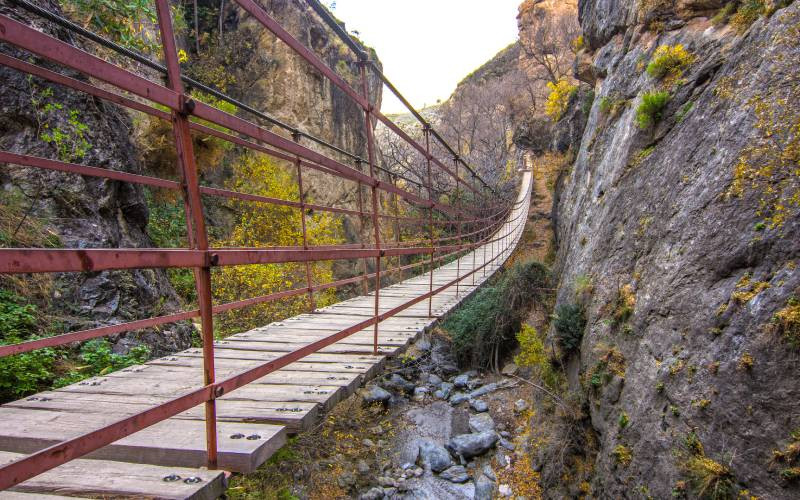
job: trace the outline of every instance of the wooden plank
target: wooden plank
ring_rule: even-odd
[[[263,342],[241,341],[230,341],[223,346],[228,349],[257,350],[276,352],[282,352],[286,353],[295,351],[309,344],[307,343]],[[374,348],[370,345],[342,344],[335,343],[320,350],[319,352],[345,354],[357,354],[372,353]],[[393,355],[399,350],[394,346],[379,345],[378,353],[386,355]]]
[[[232,399],[246,399],[257,401],[291,402],[292,401],[321,403],[327,410],[344,397],[344,390],[343,386],[326,384],[314,385],[305,383],[280,385],[276,384],[261,384],[254,382],[222,396]],[[138,380],[134,378],[117,378],[112,385],[107,377],[88,379],[86,384],[81,383],[72,385],[59,389],[59,391],[92,394],[122,395],[131,394],[148,394],[168,398],[174,398],[186,393],[192,389],[197,388],[197,384],[184,380],[160,380],[156,379]]]
[[[274,359],[286,354],[285,352],[257,351],[249,351],[237,349],[215,349],[215,359],[258,360],[264,362]],[[314,354],[302,359],[309,360],[313,357],[318,363],[323,364],[333,363],[350,359],[356,362],[363,362],[364,356],[360,355],[356,356],[352,356],[340,354]],[[385,356],[372,357],[378,359],[364,374],[366,380],[373,378],[376,374],[383,370],[385,363]],[[194,352],[184,352],[170,358],[170,359],[184,357],[202,359],[202,354]]]
[[[38,493],[28,493],[9,491],[0,491],[0,500],[74,500],[77,498],[86,498],[84,497],[77,497],[73,496],[69,497],[59,495],[55,495]],[[45,491],[50,491],[46,489]]]
[[[277,332],[272,332],[268,333],[260,332],[246,332],[229,337],[224,340],[242,340],[246,339],[261,340],[298,341],[312,342],[330,335],[337,332],[335,330],[322,332],[310,330],[295,329],[290,331],[288,329]],[[385,342],[406,343],[412,340],[419,334],[419,330],[411,330],[388,332],[379,329],[379,342]],[[374,331],[364,332],[363,331],[351,335],[339,342],[349,344],[361,344],[367,341],[371,344],[374,338]],[[219,345],[223,346],[225,341],[222,340]]]
[[[327,372],[336,373],[351,373],[365,375],[370,371],[372,365],[363,362],[357,363],[317,363],[295,362],[281,369],[281,371],[311,371],[323,373]],[[223,358],[215,359],[215,368],[218,370],[242,372],[246,370],[263,364],[263,361]],[[202,358],[187,356],[177,356],[174,361],[158,359],[148,363],[148,365],[160,365],[193,367],[199,369],[203,367],[203,362]]]
[[[256,334],[252,334],[248,332],[229,337],[224,340],[215,342],[215,346],[223,346],[229,341],[259,341],[293,343],[310,343],[324,338],[330,335],[330,332],[307,332],[309,331],[295,334],[286,333]],[[394,346],[400,347],[406,345],[412,340],[413,336],[402,333],[379,333],[379,345]],[[354,334],[336,343],[338,345],[373,345],[373,337],[367,334]]]
[[[205,422],[170,418],[126,437],[92,453],[86,457],[127,462],[178,467],[200,467],[206,464],[205,435]],[[30,453],[107,425],[124,418],[125,414],[109,413],[67,413],[44,410],[35,410],[0,407],[0,419],[4,424],[0,429],[0,449],[20,453]],[[286,442],[286,429],[282,425],[218,422],[218,432],[219,468],[240,472],[250,472],[254,470]],[[236,439],[231,436],[254,436],[254,439]]]
[[[119,413],[127,415],[135,414],[167,401],[165,398],[143,395],[116,395],[75,393],[59,391],[49,391],[32,397],[9,403],[3,406],[22,409],[62,411],[76,413]],[[295,432],[309,428],[317,422],[320,403],[298,402],[277,402],[227,399],[223,398],[217,399],[217,418],[222,421],[231,422],[268,423],[286,426],[288,430]],[[205,420],[204,406],[199,406],[174,416],[178,419]]]
[[[282,369],[302,369],[297,363],[334,364],[338,363],[351,364],[369,364],[369,368],[365,374],[368,380],[384,368],[386,357],[382,355],[362,354],[357,355],[317,353],[305,357],[301,361],[288,365]],[[236,349],[215,348],[215,360],[231,359],[246,360],[257,360],[262,362],[267,362],[286,354],[285,352],[260,351],[247,351]],[[202,359],[202,351],[198,349],[191,349],[166,358],[160,358],[160,360],[174,361],[182,357]]]
[[[102,496],[171,499],[214,500],[223,494],[226,486],[224,472],[172,467],[166,467],[99,460],[77,459],[43,473],[14,487],[12,491],[0,492],[0,500],[30,500],[37,499],[46,500],[70,498],[80,495],[91,497]],[[0,451],[0,464],[5,464],[23,457],[23,454]],[[169,476],[180,476],[180,480],[164,481]],[[44,494],[51,492],[71,496],[69,497],[57,496]],[[185,482],[189,478],[197,478],[198,482]]]
[[[259,379],[253,384],[262,385],[268,384],[273,385],[302,384],[315,385],[331,385],[344,387],[349,396],[360,384],[363,376],[358,373],[342,373],[303,371],[290,371],[278,370]],[[198,371],[190,367],[175,365],[157,365],[153,364],[144,366],[137,372],[133,373],[114,372],[103,377],[108,379],[109,385],[113,387],[118,380],[130,380],[139,381],[171,379],[182,379],[189,380],[199,375]],[[231,375],[238,371],[231,370]]]

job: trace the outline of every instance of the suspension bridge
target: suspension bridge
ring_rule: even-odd
[[[526,221],[532,186],[531,172],[521,167],[517,180],[517,196],[507,199],[485,182],[405,99],[331,16],[315,0],[308,3],[360,59],[361,91],[355,89],[252,0],[237,0],[239,6],[363,109],[367,157],[348,152],[275,119],[181,73],[168,0],[156,0],[164,65],[124,48],[28,1],[14,0],[18,8],[161,72],[166,83],[153,81],[93,55],[11,16],[0,15],[0,40],[32,58],[0,53],[0,64],[62,87],[171,122],[181,181],[176,181],[0,150],[0,167],[42,169],[176,191],[185,199],[188,248],[0,249],[0,274],[64,273],[147,268],[192,268],[199,300],[197,309],[0,346],[0,358],[192,319],[199,320],[203,345],[0,406],[0,498],[100,496],[151,498],[218,498],[225,490],[227,472],[252,472],[286,443],[287,435],[309,429],[325,412],[381,371],[387,358],[397,355],[499,270],[520,240]],[[212,136],[248,150],[268,155],[295,168],[300,195],[298,200],[282,200],[201,185],[194,161],[192,134]],[[297,209],[303,244],[292,247],[219,248],[210,246],[202,200],[209,195]],[[211,290],[213,268],[262,264],[305,265],[307,285],[228,303],[214,303]],[[309,312],[214,341],[214,315],[292,297],[307,297]],[[356,220],[370,241],[318,247],[308,242],[305,223],[310,209]],[[374,108],[367,87],[367,71],[371,71],[407,105],[420,124],[424,141],[417,141]],[[306,201],[302,174],[309,169],[350,183],[358,195],[358,208],[315,205]],[[372,130],[379,121],[406,142],[417,157],[420,172],[398,172],[378,161]],[[338,260],[363,262],[363,274],[327,283],[314,283],[310,270],[312,263]],[[315,307],[315,293],[355,285],[365,286],[363,295],[322,308]],[[238,107],[234,116],[193,98],[185,87],[200,88]],[[53,65],[68,68],[90,78],[76,79],[53,69]],[[434,184],[433,170],[448,181]],[[390,230],[403,225],[408,231]]]

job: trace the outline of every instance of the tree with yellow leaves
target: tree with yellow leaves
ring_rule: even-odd
[[[220,247],[266,248],[280,246],[302,246],[301,213],[295,208],[257,202],[234,200],[231,207],[236,213],[236,225],[225,240],[218,243]],[[216,303],[226,303],[306,286],[305,264],[267,264],[224,267],[216,271],[213,277],[213,293]],[[297,180],[290,169],[262,155],[248,154],[241,157],[233,166],[234,172],[226,186],[230,189],[250,194],[287,200],[298,201],[300,196]],[[304,294],[287,299],[263,303],[218,316],[216,323],[217,334],[222,336],[246,330],[301,313],[308,308],[308,297]],[[306,215],[308,246],[337,244],[343,242],[341,222],[329,213],[313,213],[309,211]],[[316,285],[333,281],[333,262],[327,261],[312,264],[312,280]],[[318,308],[335,302],[335,290],[329,289],[315,294],[315,302]]]

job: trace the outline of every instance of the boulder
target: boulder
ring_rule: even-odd
[[[489,431],[494,432],[495,428],[495,423],[490,414],[488,413],[478,413],[480,414],[471,415],[469,419],[469,428],[471,432],[475,433],[479,433]]]
[[[452,454],[458,457],[469,458],[481,455],[493,447],[497,441],[498,438],[494,431],[484,431],[486,432],[463,434],[455,436],[448,442],[446,447]]]
[[[466,388],[469,382],[469,375],[465,373],[466,374],[461,374],[454,378],[453,383],[456,388]]]
[[[421,465],[429,468],[435,472],[441,472],[452,465],[452,460],[447,450],[443,446],[431,441],[422,441],[419,446],[419,458]]]
[[[468,396],[472,399],[476,399],[480,397],[490,393],[498,389],[498,383],[491,383],[483,386],[470,392]]]
[[[510,376],[514,375],[518,372],[519,368],[515,363],[511,362],[508,362],[503,368],[501,372],[502,374],[506,376]]]
[[[450,481],[456,483],[463,483],[470,479],[464,467],[460,465],[454,465],[440,473],[439,477]]]
[[[427,387],[425,387],[419,386],[421,387],[416,387],[413,392],[413,397],[415,401],[419,401],[423,400],[426,394],[428,394],[429,390]]]
[[[474,480],[475,490],[475,500],[490,500],[493,498],[495,489],[495,482],[490,478],[485,475],[480,475]]]
[[[415,385],[404,378],[398,374],[395,373],[390,376],[389,379],[384,382],[386,386],[397,391],[408,393],[412,393],[415,389]]]
[[[386,405],[391,399],[391,394],[387,391],[378,385],[374,385],[367,389],[367,390],[362,396],[364,403],[368,404],[372,404],[379,403]]]
[[[480,413],[488,411],[488,404],[482,400],[478,399],[470,399],[469,402],[471,408],[476,412]]]
[[[455,406],[470,399],[470,395],[466,393],[460,392],[455,392],[450,398],[450,403]]]
[[[385,495],[383,488],[379,487],[373,487],[365,493],[360,496],[358,500],[378,500],[383,499]]]
[[[507,449],[505,450],[513,451],[515,450],[515,446],[512,442],[507,439],[503,438],[500,438],[498,443],[501,447]]]

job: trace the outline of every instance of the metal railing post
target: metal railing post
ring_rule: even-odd
[[[395,241],[398,247],[400,247],[402,243],[402,237],[399,216],[399,205],[397,192],[392,193],[394,220]],[[399,254],[397,257],[397,268],[398,276],[397,280],[401,282],[403,274],[401,270],[402,266],[402,259]],[[391,176],[392,186],[397,187],[397,176],[393,174]]]
[[[307,250],[309,249],[307,233],[306,214],[306,200],[303,183],[302,175],[301,160],[299,156],[295,158],[299,195],[303,249]],[[311,262],[305,261],[305,268],[308,291],[308,305],[310,313],[314,313],[316,309],[313,293],[313,285],[311,267]],[[293,134],[294,142],[298,142],[300,138],[299,134]]]
[[[376,257],[375,292],[375,299],[374,308],[376,320],[374,324],[374,354],[378,353],[379,312],[381,269],[381,250],[378,195],[377,190],[375,172],[376,159],[372,119],[372,113],[373,107],[370,101],[366,69],[367,61],[363,59],[359,62],[362,85],[362,94],[366,103],[366,108],[364,109],[370,177],[374,180],[371,188],[372,210],[372,219],[374,230],[375,246],[379,253]]]
[[[430,256],[429,283],[429,311],[428,316],[433,317],[432,311],[433,289],[433,276],[435,252],[434,230],[433,223],[433,205],[428,210],[429,218],[429,231],[430,243],[432,250]],[[425,123],[423,130],[425,138],[428,193],[429,200],[432,202],[434,197],[432,181],[431,152],[430,154],[430,127]]]
[[[363,238],[363,234],[365,229],[365,218],[363,206],[363,200],[362,185],[361,181],[357,181],[357,197],[359,217],[359,239],[362,250],[366,247]],[[368,278],[368,270],[367,259],[366,257],[362,260],[363,268],[363,278],[362,283],[364,295],[367,295],[369,291]],[[361,166],[363,161],[360,158],[356,160],[356,165],[360,173],[362,170]]]
[[[474,234],[475,243],[471,243],[472,253],[472,271],[471,275],[472,279],[472,284],[474,287],[475,283],[476,256],[478,248],[477,247],[477,243],[479,240],[479,234]],[[476,224],[472,223],[469,228],[469,232],[472,233],[474,230]],[[473,172],[472,177],[474,185],[476,181],[476,176]],[[478,215],[477,218],[482,218],[484,215]],[[481,214],[484,212],[481,210],[476,213]]]
[[[173,130],[179,167],[182,174],[189,212],[186,213],[188,232],[194,232],[194,246],[197,250],[208,251],[208,238],[202,208],[202,203],[188,116],[194,110],[194,101],[185,97],[171,17],[169,0],[156,0],[156,6],[164,56],[167,68],[170,88],[180,94],[183,100],[183,112],[172,111]],[[204,385],[208,386],[215,382],[213,316],[211,291],[210,258],[206,258],[206,266],[195,269],[196,285],[201,321]],[[205,402],[205,415],[208,468],[214,470],[217,466],[217,439],[215,398]]]
[[[455,174],[456,182],[456,189],[455,191],[457,203],[457,225],[458,249],[456,254],[457,258],[457,265],[456,298],[458,298],[460,291],[460,264],[462,248],[462,240],[461,236],[462,232],[462,221],[464,216],[463,211],[463,205],[461,202],[460,183],[459,172],[459,157],[454,157]]]

